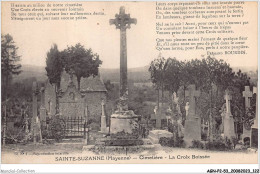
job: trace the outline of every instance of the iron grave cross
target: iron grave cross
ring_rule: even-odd
[[[120,9],[119,14],[117,14],[115,15],[115,19],[110,19],[110,25],[113,25],[113,23],[116,27],[116,29],[120,29],[120,105],[120,110],[128,110],[128,102],[127,104],[128,96],[127,77],[127,56],[126,37],[126,29],[131,27],[129,26],[132,24],[136,24],[137,22],[138,21],[134,18],[130,18],[130,14],[126,14],[125,12],[125,8],[124,7],[120,7]]]

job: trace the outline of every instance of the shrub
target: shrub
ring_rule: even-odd
[[[204,145],[201,141],[197,140],[193,140],[192,142],[192,146],[189,148],[194,148],[203,149],[204,147]]]
[[[215,139],[211,142],[206,143],[206,149],[211,150],[218,150],[223,151],[232,149],[232,144],[231,140],[227,138],[226,139],[220,138],[216,138],[218,139]]]
[[[226,148],[230,150],[231,148],[232,150],[233,145],[231,140],[228,138],[226,138],[225,141]]]
[[[47,133],[46,133],[47,135],[50,134],[50,138],[51,137],[57,141],[57,142],[61,142],[61,141],[65,136],[65,128],[66,124],[64,120],[58,116],[55,116],[50,122],[50,124],[48,128],[49,129]]]
[[[185,141],[184,143],[183,137],[177,137],[175,142],[174,143],[174,147],[179,147],[184,148],[185,146]]]
[[[174,141],[172,137],[171,138],[165,137],[161,137],[159,140],[159,144],[162,146],[174,147]]]
[[[207,141],[207,133],[203,132],[201,135],[201,139],[204,141]]]

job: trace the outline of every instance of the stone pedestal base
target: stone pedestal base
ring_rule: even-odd
[[[191,146],[193,140],[197,140],[201,141],[201,123],[199,118],[193,117],[195,118],[191,118],[185,121],[184,134],[184,141],[187,147]]]
[[[235,137],[234,121],[234,120],[232,116],[233,115],[228,115],[230,116],[225,116],[224,119],[224,137],[226,137],[230,139],[232,138],[230,137]]]
[[[130,110],[126,111],[117,111],[113,114],[111,116],[110,133],[112,134],[116,134],[116,133],[124,131],[126,133],[132,134],[133,133],[132,131],[137,125],[138,127],[137,121],[140,116],[134,114],[134,112]]]

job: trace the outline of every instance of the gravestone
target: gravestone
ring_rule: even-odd
[[[101,133],[107,133],[106,119],[105,110],[105,103],[103,99],[101,105],[102,109],[101,122]]]
[[[189,108],[189,102],[187,102],[185,106],[186,116],[187,117],[188,116]]]
[[[42,87],[40,91],[41,95],[41,99],[40,114],[40,120],[43,126],[45,127],[46,125],[46,115],[47,117],[46,112],[47,111],[44,105],[45,105],[44,96],[44,87]]]
[[[157,107],[156,105],[154,111],[154,112],[156,120],[156,127],[157,129],[161,129],[161,113],[160,113],[158,108]]]
[[[36,126],[37,111],[37,83],[35,82],[33,82],[33,94],[32,98],[33,98],[32,102],[34,103],[32,105],[33,109],[32,107],[33,113],[32,121],[33,137],[33,142],[36,143],[37,139],[36,140],[37,133],[36,135],[37,124]]]
[[[231,137],[235,137],[234,121],[233,117],[231,113],[230,101],[232,100],[232,95],[231,97],[228,90],[226,90],[225,93],[224,98],[226,101],[226,110],[224,118],[224,137],[230,138],[231,140]]]
[[[84,136],[83,140],[85,144],[88,144],[89,136],[89,130],[87,126],[88,120],[88,106],[85,106],[84,113]]]
[[[258,88],[256,87],[253,88],[253,93],[256,94],[256,109],[254,123],[252,126],[251,137],[251,143],[250,143],[252,147],[257,148],[258,148],[258,90],[257,92]]]
[[[164,137],[169,138],[173,137],[173,134],[172,133],[165,130],[153,130],[149,132],[149,136],[148,137],[151,141],[153,144],[159,144],[159,141],[161,137]]]
[[[38,114],[37,111],[38,108],[37,103],[37,97],[39,92],[37,88],[37,82],[33,82],[33,88],[32,86],[33,93],[33,97],[32,95],[33,101],[33,105],[32,103],[33,109],[32,107],[33,111],[32,123],[33,135],[33,143],[36,144],[37,142],[37,137],[40,142],[42,141],[41,128],[39,119],[37,115]]]
[[[167,125],[167,116],[165,112],[163,112],[161,108],[159,110],[157,106],[155,106],[154,111],[154,112],[155,113],[151,114],[151,118],[150,119],[152,122],[153,126],[157,129],[162,129],[164,126],[164,129]]]
[[[250,87],[249,86],[245,86],[245,91],[243,91],[243,96],[245,99],[245,108],[247,111],[250,107],[250,99],[253,95],[254,94],[250,91]],[[250,124],[244,123],[243,124],[243,132],[242,137],[243,143],[245,138],[250,138],[251,136],[251,127],[247,126]]]
[[[200,91],[196,89],[195,85],[190,85],[189,90],[185,92],[186,96],[189,96],[189,105],[188,114],[186,118],[184,132],[184,140],[187,146],[189,146],[191,145],[193,140],[201,140],[201,124],[200,117],[197,115],[196,110],[196,97],[199,97],[200,95]]]

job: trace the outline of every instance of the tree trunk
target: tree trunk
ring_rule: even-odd
[[[160,92],[159,91],[159,87],[158,90],[158,97],[157,106],[159,110],[159,100],[160,102],[159,96]]]
[[[8,89],[7,91],[9,84],[9,78],[7,73],[6,78],[5,91],[4,90],[5,98],[5,102],[7,100],[8,96]]]
[[[80,92],[80,77],[77,77],[78,89]]]
[[[164,99],[164,86],[162,82],[162,107],[163,109]]]
[[[56,83],[55,85],[56,99],[56,104],[55,111],[56,109],[56,114],[57,114],[61,113],[59,111],[59,95],[58,86]]]
[[[212,111],[212,88],[211,86],[210,93],[210,106],[209,110],[210,108],[209,122],[209,132],[210,130],[209,134],[210,132],[209,138],[210,142],[213,141],[213,131],[212,130],[213,126]]]

